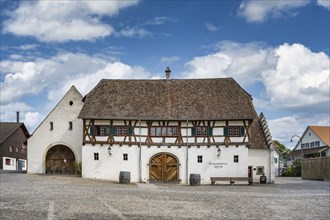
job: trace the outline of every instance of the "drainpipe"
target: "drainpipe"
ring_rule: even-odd
[[[189,184],[188,179],[188,119],[186,122],[186,150],[187,148],[186,153],[186,180],[187,184]]]
[[[142,182],[142,154],[141,156],[142,152],[141,139],[141,121],[139,118],[139,181]]]

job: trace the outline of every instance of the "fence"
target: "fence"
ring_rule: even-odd
[[[322,180],[325,180],[330,181],[330,157],[321,157],[323,158],[318,158],[304,159],[301,161],[302,171],[302,179]]]

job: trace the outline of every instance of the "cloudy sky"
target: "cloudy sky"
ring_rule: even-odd
[[[119,78],[132,79],[156,79],[165,77],[164,69],[168,66],[172,69],[171,78],[207,78],[232,77],[249,93],[253,96],[254,104],[258,113],[263,112],[268,120],[273,138],[279,140],[292,149],[295,143],[290,143],[290,137],[295,134],[301,135],[307,125],[329,125],[330,92],[329,73],[329,37],[330,4],[329,0],[283,0],[181,1],[133,0],[117,1],[95,0],[22,1],[0,0],[1,6],[1,121],[16,121],[16,111],[21,111],[21,118],[31,133],[46,116],[73,84],[84,95],[92,89],[100,79],[115,79]]]

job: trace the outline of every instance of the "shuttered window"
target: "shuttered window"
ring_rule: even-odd
[[[191,131],[193,137],[194,136],[201,137],[212,136],[213,134],[213,128],[209,126],[197,126],[193,127]]]
[[[245,130],[244,126],[231,126],[227,127],[224,127],[224,136],[235,137],[241,137],[245,135]]]
[[[123,136],[132,135],[133,133],[133,127],[131,126],[118,126],[96,125],[92,125],[94,126],[90,126],[89,133],[90,135],[99,136],[107,136],[111,135],[116,136]]]

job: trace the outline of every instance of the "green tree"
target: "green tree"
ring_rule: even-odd
[[[274,140],[274,144],[275,144],[277,148],[280,152],[281,153],[283,158],[286,158],[287,156],[291,151],[290,149],[286,148],[286,146],[278,141],[279,140]]]

